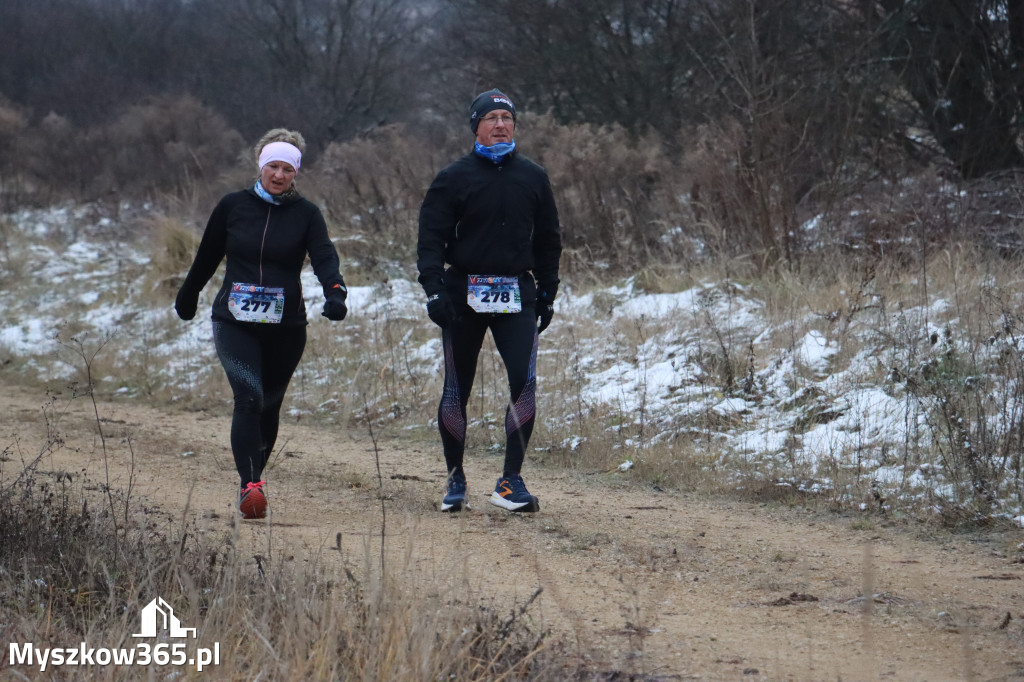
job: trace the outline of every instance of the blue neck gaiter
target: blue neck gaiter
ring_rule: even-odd
[[[515,141],[507,143],[497,143],[491,146],[485,146],[478,142],[474,142],[474,151],[477,155],[490,160],[496,164],[501,163],[505,158],[509,154],[515,149]]]
[[[255,193],[262,199],[268,203],[276,205],[280,204],[280,198],[269,193],[262,185],[259,179],[257,179],[254,186]]]

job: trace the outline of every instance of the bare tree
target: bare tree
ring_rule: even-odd
[[[289,125],[303,130],[318,146],[401,116],[426,78],[426,62],[420,53],[422,29],[430,18],[430,4],[408,0],[16,0],[6,0],[0,30],[0,93],[40,118],[53,111],[79,126],[105,123],[125,109],[150,97],[191,95],[222,113],[230,124],[250,139],[272,125]]]
[[[689,108],[685,96],[694,66],[686,45],[696,27],[682,0],[446,0],[451,22],[447,43],[451,62],[461,62],[472,80],[482,87],[501,85],[517,95],[520,101],[542,111],[550,109],[560,120],[605,124],[616,123],[639,133],[648,128],[670,129],[676,126]]]
[[[1024,102],[1024,4],[1016,0],[883,0],[863,3],[865,18],[878,37],[880,53],[892,66],[902,86],[917,105],[920,119],[964,178],[971,179],[996,171],[1024,166],[1021,138]]]
[[[182,46],[191,43],[184,37],[189,27],[180,2],[157,0],[4,0],[0,25],[0,92],[17,103],[30,109],[40,118],[54,112],[79,124],[92,124],[107,120],[111,113],[150,94],[161,94],[173,88],[189,58]]]
[[[726,3],[703,1],[701,14],[709,35],[692,50],[700,65],[696,87],[708,91],[707,123],[701,126],[695,203],[702,216],[720,233],[729,233],[726,249],[742,248],[768,266],[781,260],[794,264],[810,245],[802,243],[800,205],[807,200],[816,212],[878,169],[878,140],[888,129],[887,113],[874,104],[884,67],[871,63],[871,47],[855,29],[859,26],[842,2],[791,0],[738,0]]]
[[[272,116],[302,128],[323,143],[347,137],[400,116],[414,101],[407,94],[423,75],[416,46],[418,29],[426,19],[411,0],[257,0],[231,3],[224,15],[225,24],[240,32],[256,47],[263,69],[258,83],[248,84],[263,95],[259,98]]]
[[[449,0],[451,62],[463,57],[467,78],[481,85],[507,87],[517,99],[536,109],[550,109],[562,123],[620,124],[637,136],[654,131],[658,143],[690,158],[697,181],[693,188],[704,240],[754,256],[766,264],[797,260],[801,249],[798,208],[805,197],[832,195],[880,159],[878,139],[888,136],[893,110],[877,105],[878,88],[893,83],[890,72],[878,62],[860,16],[843,0]]]

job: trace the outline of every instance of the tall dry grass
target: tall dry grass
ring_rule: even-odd
[[[466,587],[468,578],[446,566],[438,575],[451,575],[451,582],[437,581],[424,585],[400,563],[380,564],[369,550],[355,556],[342,555],[342,546],[315,551],[304,561],[294,561],[271,544],[244,538],[238,523],[224,533],[201,531],[187,510],[172,518],[133,499],[131,488],[116,488],[73,472],[46,470],[47,455],[64,447],[64,398],[51,397],[44,407],[47,435],[41,444],[17,443],[4,449],[0,458],[0,629],[6,642],[37,648],[137,648],[141,609],[158,596],[170,604],[183,626],[197,629],[197,637],[185,640],[187,658],[195,658],[199,648],[219,650],[219,662],[200,673],[192,665],[116,666],[53,666],[41,672],[39,663],[12,663],[7,651],[0,668],[14,679],[150,679],[154,673],[182,678],[309,680],[600,680],[600,674],[586,671],[561,643],[536,628],[529,614],[532,597],[507,610],[477,599]],[[102,417],[97,413],[96,429],[103,434]]]

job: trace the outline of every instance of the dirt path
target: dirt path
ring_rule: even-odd
[[[1016,562],[1021,533],[925,541],[884,526],[856,530],[845,520],[756,505],[707,500],[628,485],[617,475],[559,471],[527,465],[524,476],[543,506],[536,515],[509,515],[484,501],[501,467],[498,455],[472,453],[467,463],[472,510],[457,516],[437,513],[444,468],[437,446],[390,441],[378,443],[388,509],[387,561],[407,572],[410,584],[426,587],[457,574],[469,595],[506,609],[544,588],[530,614],[595,657],[595,669],[650,675],[650,679],[747,680],[1024,680],[1024,564]],[[258,550],[266,547],[268,532],[274,550],[307,558],[335,545],[340,532],[343,555],[361,557],[379,554],[380,515],[372,441],[349,432],[290,423],[282,426],[283,454],[276,455],[268,477],[273,523],[246,522],[243,536]],[[114,485],[127,485],[131,466],[121,435],[132,436],[136,495],[170,513],[181,514],[193,481],[190,506],[203,526],[223,529],[231,523],[235,476],[227,443],[228,419],[222,416],[155,410],[139,404],[100,404]],[[0,399],[0,436],[5,446],[17,442],[25,456],[37,450],[55,425],[67,444],[42,467],[85,472],[96,481],[104,478],[91,401],[72,400],[60,418],[43,419],[45,397],[8,386]],[[319,554],[336,562],[339,552]],[[876,595],[866,605],[860,594]]]

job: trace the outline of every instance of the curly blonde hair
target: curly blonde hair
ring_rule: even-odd
[[[306,143],[303,136],[299,132],[282,128],[276,128],[268,131],[261,137],[254,147],[254,155],[258,166],[260,153],[266,145],[276,141],[285,142],[298,148],[300,152],[304,155],[306,150]]]

